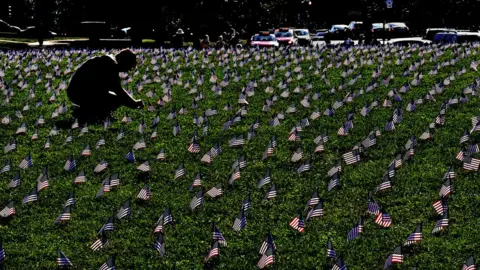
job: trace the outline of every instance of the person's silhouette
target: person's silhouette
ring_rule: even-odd
[[[71,78],[67,90],[67,95],[73,106],[73,117],[77,118],[79,122],[86,123],[105,119],[115,110],[121,106],[125,106],[131,108],[139,108],[144,107],[143,101],[135,99],[131,96],[122,88],[119,72],[128,72],[136,67],[136,55],[130,49],[124,49],[114,56],[106,55],[93,57],[89,59],[78,68]]]

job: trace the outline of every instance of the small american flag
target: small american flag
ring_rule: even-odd
[[[186,172],[183,164],[184,163],[180,164],[175,173],[174,180],[175,180],[184,176]]]
[[[321,217],[323,216],[325,212],[324,211],[323,200],[322,200],[312,208],[309,212],[306,219],[307,221],[311,218],[316,217]]]
[[[448,211],[445,211],[442,216],[440,220],[438,220],[432,232],[434,234],[438,233],[444,230],[448,225]]]
[[[114,255],[110,257],[105,263],[100,266],[99,270],[114,270],[116,269],[115,264],[115,255]]]
[[[303,172],[308,171],[311,169],[311,161],[310,159],[306,161],[297,169],[297,173],[300,174]]]
[[[164,149],[161,149],[158,155],[157,156],[157,160],[163,161],[167,158],[166,157]]]
[[[73,184],[82,184],[86,182],[86,177],[84,171],[81,171],[78,176],[74,179]]]
[[[389,214],[381,210],[377,216],[374,221],[379,225],[383,227],[390,227],[392,224],[392,222]]]
[[[446,180],[442,186],[439,192],[439,196],[447,198],[452,192],[452,187],[450,179],[446,179]]]
[[[49,187],[49,179],[48,175],[42,175],[37,181],[37,188],[38,192],[39,192]]]
[[[108,167],[108,163],[104,160],[103,160],[98,164],[97,165],[94,170],[95,173],[99,173],[107,169]]]
[[[448,210],[448,208],[447,201],[443,198],[440,199],[435,201],[432,205],[437,213],[437,214],[442,215]]]
[[[114,229],[114,225],[115,219],[112,215],[102,226],[99,231],[98,234],[100,234],[104,231],[113,231]]]
[[[262,255],[262,256],[258,262],[257,265],[258,268],[262,269],[269,265],[275,264],[274,263],[274,254],[275,252],[273,247],[271,246],[266,249],[266,250]]]
[[[332,242],[329,240],[328,239],[327,246],[327,253],[326,251],[327,258],[331,258],[336,259],[337,257],[335,250],[334,250]]]
[[[37,187],[35,186],[33,190],[28,194],[24,198],[22,201],[23,204],[30,203],[28,202],[33,202],[37,201],[38,197]]]
[[[146,148],[146,144],[143,138],[141,139],[133,145],[133,149],[136,150],[142,149]]]
[[[214,187],[205,193],[208,195],[213,198],[215,198],[222,195],[223,193],[222,184],[218,184],[218,185]]]
[[[239,179],[240,179],[241,175],[240,171],[240,167],[238,166],[237,166],[232,173],[230,179],[229,178],[229,183],[230,185],[234,183],[233,182]]]
[[[463,263],[462,270],[476,270],[477,268],[475,262],[474,264],[474,260],[472,256],[470,256],[464,264]]]
[[[20,184],[20,174],[18,171],[17,173],[9,183],[8,186],[10,188],[15,188],[19,186]]]
[[[361,216],[359,220],[350,231],[348,234],[347,239],[349,241],[350,241],[358,237],[363,231],[363,216]]]
[[[3,173],[9,172],[11,169],[11,160],[9,159],[7,159],[4,164],[4,165],[0,171],[0,174]]]
[[[9,144],[7,144],[4,148],[4,153],[8,153],[16,149],[16,142],[15,138],[11,140]]]
[[[81,155],[87,157],[85,156],[90,156],[91,154],[91,150],[89,145],[88,143],[82,151]]]
[[[162,235],[161,233],[157,235],[154,245],[153,244],[154,249],[158,251],[161,257],[163,257],[165,254],[165,246],[163,233]]]
[[[64,223],[70,221],[71,217],[71,206],[68,206],[64,207],[63,211],[57,218],[55,222],[56,223]]]
[[[246,216],[244,214],[244,210],[243,207],[240,211],[240,212],[236,218],[232,227],[233,229],[234,230],[238,232],[246,226],[247,222]]]
[[[367,212],[370,214],[374,215],[378,215],[380,212],[380,208],[379,206],[371,195],[371,192],[369,195],[368,203],[368,207]]]
[[[274,183],[269,190],[268,190],[266,195],[264,199],[265,200],[269,200],[275,198],[277,195],[276,187]]]
[[[340,175],[338,171],[331,175],[331,179],[328,184],[327,189],[327,191],[331,191],[332,190],[336,187],[341,185],[339,181]]]
[[[194,139],[192,143],[191,143],[187,149],[190,153],[196,153],[200,152],[200,147],[196,139]]]
[[[406,241],[404,245],[407,246],[417,243],[421,242],[422,240],[422,225],[423,224],[419,223],[414,231],[408,236]]]
[[[11,201],[0,211],[0,217],[6,218],[11,216],[15,215],[16,211],[14,206],[14,202],[12,201]]]
[[[208,252],[204,259],[204,262],[208,262],[211,258],[217,257],[219,254],[219,249],[218,242],[214,242],[211,248]]]
[[[150,198],[151,192],[148,186],[149,185],[145,185],[140,191],[137,196],[138,199],[145,200],[149,200]]]
[[[271,182],[271,173],[269,168],[268,167],[264,177],[261,178],[257,186],[257,188],[261,188],[262,186]]]
[[[73,171],[75,169],[76,165],[76,163],[73,157],[73,155],[71,155],[70,158],[68,158],[64,166],[64,170],[68,171],[69,172]]]
[[[401,246],[397,246],[394,250],[392,254],[388,257],[384,265],[384,269],[390,268],[389,267],[393,264],[391,263],[395,263],[399,264],[403,263],[403,256],[401,250]]]
[[[222,234],[214,222],[213,224],[213,241],[217,241],[223,246],[227,246],[227,243],[225,239]]]
[[[274,250],[276,249],[276,245],[275,245],[273,236],[270,232],[269,234],[265,239],[260,248],[259,252],[261,255],[265,254],[268,248],[272,248]]]
[[[193,210],[199,206],[203,205],[203,191],[201,190],[194,196],[195,197],[191,200],[190,205],[191,210]]]
[[[391,178],[390,178],[388,173],[384,175],[382,179],[382,183],[378,186],[376,191],[378,192],[381,191],[388,189],[390,189],[392,186],[391,182]]]
[[[99,149],[100,147],[105,145],[105,139],[102,137],[96,144],[96,149]]]
[[[116,217],[120,220],[124,218],[125,217],[129,217],[131,213],[130,206],[130,200],[127,200],[122,206],[118,212],[117,213]]]
[[[332,270],[345,270],[347,269],[345,264],[344,263],[343,259],[339,258],[340,259],[337,259],[336,263],[333,265]]]
[[[140,164],[137,168],[137,170],[144,172],[148,172],[152,170],[151,169],[148,161],[143,162],[145,163]]]
[[[62,267],[73,266],[73,264],[71,262],[62,251],[58,250],[58,254],[56,262],[59,267]]]
[[[26,169],[32,166],[33,166],[33,161],[31,157],[31,154],[30,153],[20,162],[19,167],[22,169]]]
[[[64,207],[66,207],[70,206],[75,205],[75,199],[74,194],[75,193],[71,192],[70,191],[69,196],[66,202],[65,201]]]
[[[302,216],[300,212],[299,214],[292,219],[289,224],[292,228],[300,232],[304,232],[305,225]]]

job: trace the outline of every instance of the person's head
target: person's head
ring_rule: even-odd
[[[221,34],[218,38],[219,41],[222,41],[223,40],[223,36]]]
[[[119,67],[120,72],[127,72],[135,68],[137,64],[136,54],[132,51],[129,49],[124,49],[119,52],[119,53],[115,55],[115,58]]]

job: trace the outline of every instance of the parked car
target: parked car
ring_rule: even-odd
[[[456,29],[448,28],[427,28],[424,35],[424,39],[430,40],[433,41],[434,37],[437,33],[444,32],[453,31]]]
[[[391,38],[409,37],[411,36],[410,31],[408,27],[405,23],[401,22],[389,22],[391,23],[387,23],[389,34],[388,36]]]
[[[30,38],[37,38],[38,36],[38,34],[35,26],[29,26],[24,29],[23,29],[17,34],[21,37]],[[50,38],[58,35],[54,32],[49,30],[45,30],[44,34],[43,32],[43,37],[46,38]]]
[[[425,39],[421,37],[410,37],[406,38],[396,38],[388,40],[387,43],[403,46],[414,45],[418,45],[422,46],[427,45],[432,43],[432,41],[430,40]]]
[[[17,34],[21,32],[21,28],[16,26],[11,25],[8,23],[2,20],[0,20],[0,33]]]
[[[464,32],[451,31],[447,32],[442,32],[438,33],[434,36],[433,41],[435,43],[458,43],[471,42],[480,41],[480,33],[478,32]]]
[[[250,45],[253,47],[278,47],[279,43],[276,38],[274,34],[270,34],[270,31],[262,31],[257,34],[256,34],[251,38]]]
[[[310,45],[312,44],[312,40],[308,29],[294,29],[294,34],[297,39],[298,46],[299,45]]]
[[[328,29],[319,29],[316,34],[311,37],[313,41],[322,41],[324,40],[324,36],[328,31]]]
[[[351,38],[352,36],[352,34],[350,28],[349,29],[348,25],[336,24],[337,25],[332,25],[331,29],[328,31],[328,35],[330,40],[344,40],[347,38]]]
[[[364,28],[363,23],[362,21],[352,21],[348,26],[349,28],[352,32],[354,38],[358,38],[360,34],[362,34],[364,32]]]
[[[90,42],[91,41],[97,41],[102,38],[111,38],[111,30],[110,25],[103,21],[84,21],[80,23],[80,33],[78,33],[82,36],[89,37]]]
[[[275,34],[274,34],[276,39],[280,45],[297,45],[297,38],[294,36],[293,29],[287,28],[280,28],[276,30],[275,29]]]

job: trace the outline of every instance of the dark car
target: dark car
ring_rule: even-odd
[[[480,41],[480,33],[478,32],[460,32],[453,31],[449,32],[443,32],[437,33],[434,37],[433,42],[436,43],[456,43],[473,42]]]
[[[28,38],[37,38],[38,36],[37,30],[35,26],[29,26],[24,29],[23,29],[17,34],[21,37]],[[43,37],[46,38],[50,38],[58,35],[54,32],[47,30],[45,30],[43,34]]]
[[[424,38],[425,39],[433,41],[434,37],[437,33],[443,32],[454,31],[454,29],[444,28],[428,28],[425,33]]]
[[[97,41],[102,38],[111,38],[111,29],[110,25],[103,21],[84,21],[80,23],[80,33],[78,33],[82,36],[89,37],[90,42],[91,41]]]
[[[352,32],[353,36],[353,37],[358,38],[360,34],[362,34],[364,31],[364,26],[362,21],[352,21],[348,26]]]
[[[352,33],[350,28],[346,25],[336,24],[338,25],[332,25],[331,29],[328,32],[328,36],[329,40],[344,40],[352,37]]]
[[[372,23],[371,31],[374,37],[380,39],[385,38],[383,37],[388,37],[387,32],[388,34],[388,26],[389,25],[385,24],[385,30],[383,23]]]
[[[328,29],[319,29],[316,34],[312,36],[312,40],[315,41],[323,41],[324,39],[325,34],[328,32]]]
[[[11,25],[8,23],[2,20],[0,20],[0,33],[15,34],[17,34],[21,32],[21,30],[19,27]]]
[[[399,22],[394,22],[392,23],[387,23],[388,29],[389,35],[388,33],[389,38],[393,38],[410,37],[411,35],[410,31],[408,27],[405,23]]]

